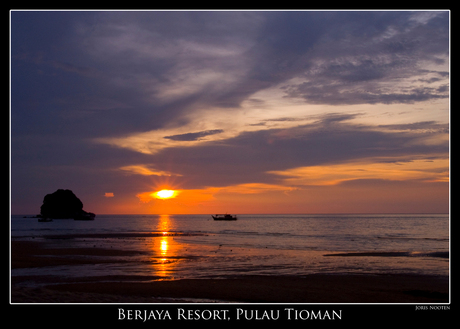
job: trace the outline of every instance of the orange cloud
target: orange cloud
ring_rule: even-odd
[[[288,192],[296,189],[288,186],[271,184],[257,183],[248,183],[246,184],[242,184],[220,188],[219,191],[221,193],[225,193],[248,194],[257,194],[261,193],[279,191],[284,192]]]
[[[430,182],[449,182],[449,164],[448,159],[436,159],[434,160],[418,160],[403,162],[397,162],[351,163],[332,165],[302,167],[290,169],[283,171],[270,171],[270,173],[286,177],[283,182],[293,185],[336,185],[346,181],[361,179],[380,179],[396,181],[415,180],[420,180]]]
[[[178,176],[182,176],[178,174],[174,174],[166,171],[160,171],[148,168],[146,166],[142,165],[132,165],[130,166],[126,166],[118,168],[123,171],[128,172],[132,174],[135,174],[149,176],[173,176],[171,175]]]

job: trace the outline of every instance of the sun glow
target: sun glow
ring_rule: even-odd
[[[173,198],[177,195],[177,191],[173,190],[161,190],[154,193],[155,197],[161,199],[166,199]]]

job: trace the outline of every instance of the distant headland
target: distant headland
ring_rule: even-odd
[[[40,218],[59,219],[65,219],[86,220],[93,220],[97,216],[93,213],[84,211],[83,208],[83,204],[79,198],[70,190],[66,189],[59,189],[53,193],[47,194],[44,198],[43,203],[40,209]]]

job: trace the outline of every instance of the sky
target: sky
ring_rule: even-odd
[[[10,11],[10,198],[12,214],[38,214],[45,195],[60,189],[71,189],[84,204],[84,210],[100,214],[327,213],[449,213],[450,41],[450,11]],[[168,198],[161,198],[155,193],[163,189],[176,191]]]

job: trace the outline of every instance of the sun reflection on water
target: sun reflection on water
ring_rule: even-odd
[[[167,238],[166,240],[164,236],[161,241],[161,247],[160,245],[161,254],[162,256],[166,256],[167,255],[168,247],[168,243]]]
[[[152,251],[152,265],[156,275],[166,278],[172,277],[178,261],[180,260],[178,253],[181,248],[180,244],[175,241],[173,236],[171,236],[173,224],[169,215],[160,215],[157,227],[158,232],[163,233],[158,238],[154,238],[154,242],[151,247]]]

